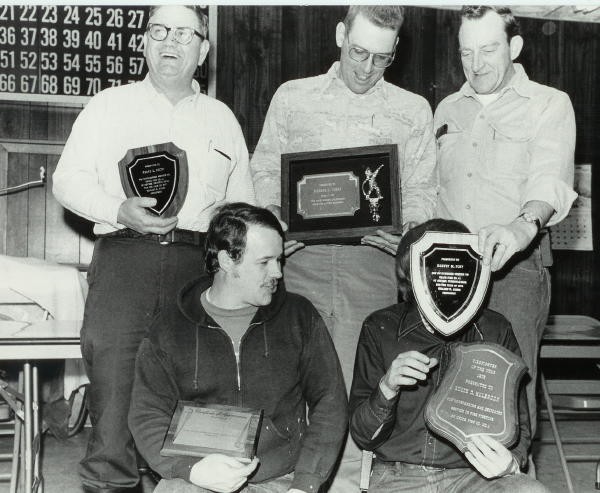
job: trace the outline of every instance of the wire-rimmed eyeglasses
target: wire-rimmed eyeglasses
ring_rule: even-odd
[[[359,46],[350,43],[349,37],[347,39],[349,44],[348,49],[348,53],[351,59],[357,62],[363,62],[372,57],[373,66],[377,68],[385,68],[391,65],[395,56],[395,50],[390,53],[373,53]]]
[[[173,39],[180,44],[185,45],[189,44],[195,35],[199,37],[203,41],[206,37],[195,29],[188,27],[168,27],[162,24],[152,23],[147,25],[147,32],[152,39],[156,41],[164,41],[168,36],[170,31],[173,31]]]

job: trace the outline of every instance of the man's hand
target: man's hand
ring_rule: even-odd
[[[375,235],[368,235],[364,236],[361,240],[361,244],[373,246],[378,248],[392,255],[396,255],[401,236],[388,233],[381,230],[377,230]]]
[[[178,221],[177,217],[162,218],[151,213],[146,208],[156,205],[156,199],[144,197],[133,197],[124,201],[121,205],[118,212],[117,222],[124,225],[129,228],[143,234],[151,233],[158,234],[165,234],[175,228]]]
[[[190,482],[200,487],[219,493],[230,493],[239,489],[247,481],[247,477],[255,470],[259,462],[256,457],[248,464],[244,464],[234,458],[219,454],[210,454],[199,461],[193,466],[190,472]]]
[[[509,259],[517,252],[526,249],[537,234],[537,228],[534,224],[519,220],[516,220],[506,226],[494,224],[489,225],[483,228],[479,232],[479,249],[483,255],[483,261],[484,265],[491,264],[491,270],[496,271],[502,268]]]
[[[518,464],[511,452],[496,440],[488,435],[481,435],[477,436],[473,436],[471,441],[467,443],[468,451],[465,452],[465,457],[482,476],[489,479],[500,477],[518,472],[519,468]]]
[[[419,381],[425,380],[430,370],[437,365],[438,361],[436,358],[431,358],[417,351],[409,351],[399,354],[393,361],[380,383],[380,388],[382,392],[387,399],[393,398],[398,392],[402,386],[410,386],[415,384]]]
[[[302,243],[296,240],[289,240],[284,242],[284,257],[288,257],[295,252],[305,247],[304,243]]]

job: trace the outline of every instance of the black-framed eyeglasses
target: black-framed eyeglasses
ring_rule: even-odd
[[[348,53],[351,59],[357,62],[363,62],[372,57],[373,66],[380,68],[385,68],[391,65],[395,56],[395,49],[390,53],[373,53],[359,46],[350,43],[348,36],[347,39],[349,44],[348,49]]]
[[[195,29],[188,27],[168,27],[162,24],[152,23],[147,25],[147,32],[152,39],[156,41],[164,41],[168,36],[170,31],[173,31],[173,39],[180,44],[185,45],[189,44],[195,35],[199,37],[203,41],[206,37]]]

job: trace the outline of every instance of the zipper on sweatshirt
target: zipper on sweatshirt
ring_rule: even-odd
[[[235,350],[235,344],[233,340],[222,327],[218,326],[213,326],[209,325],[208,327],[219,331],[229,340],[232,353],[234,357],[236,369],[236,381],[237,401],[238,405],[242,404],[241,394],[242,386],[241,363],[241,357],[243,341],[248,333],[255,325],[259,325],[261,322],[255,322],[250,324],[248,328],[240,340],[239,348],[237,352]]]

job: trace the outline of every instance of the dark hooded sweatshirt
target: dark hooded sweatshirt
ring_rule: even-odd
[[[316,492],[329,475],[337,458],[347,426],[347,400],[343,378],[335,349],[325,325],[314,306],[302,296],[286,292],[282,282],[270,304],[259,308],[240,344],[239,365],[236,360],[231,339],[202,308],[199,295],[211,285],[210,278],[202,278],[187,285],[180,293],[177,306],[164,309],[138,350],[129,419],[129,425],[138,449],[150,466],[165,478],[182,478],[189,481],[190,467],[200,459],[189,457],[161,457],[160,450],[178,400],[223,404],[263,409],[264,415],[257,451],[260,463],[250,482],[260,482],[295,471],[292,487],[309,492]],[[307,424],[306,405],[309,409]]]

